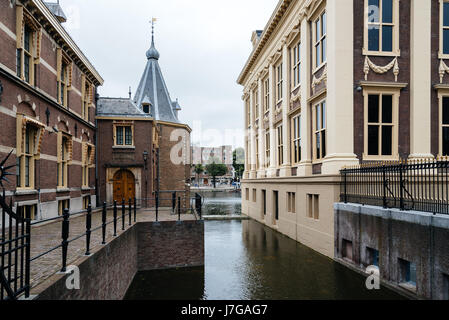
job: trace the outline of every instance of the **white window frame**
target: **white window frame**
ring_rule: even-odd
[[[327,23],[327,14],[326,10],[322,10],[316,17],[313,21],[312,30],[313,28],[313,55],[312,53],[313,59],[314,73],[323,66],[327,63],[327,55],[328,50],[327,35],[328,24]],[[319,44],[321,49],[320,54],[321,60],[318,64],[317,53],[317,47]],[[318,20],[320,23],[320,35],[317,34],[317,24]],[[326,54],[323,56],[323,43],[326,43]],[[323,33],[323,18],[325,15],[325,23],[326,29]]]
[[[369,23],[369,10],[368,6],[369,0],[364,0],[364,40],[363,55],[380,56],[385,56],[398,57],[401,55],[399,38],[400,39],[399,27],[400,21],[400,13],[399,0],[393,0],[393,23],[382,23],[382,0],[380,0],[379,19],[379,23]],[[379,51],[370,51],[368,45],[368,32],[369,24],[379,24],[380,28],[379,31]],[[392,51],[382,51],[382,25],[389,25],[393,26]]]
[[[264,114],[268,113],[270,109],[270,80],[268,75],[264,80],[263,82],[264,98]]]
[[[447,3],[449,4],[449,0],[439,0],[440,6],[439,5],[440,16],[439,21],[440,19],[439,32],[439,59],[449,59],[449,53],[445,54],[443,50],[444,50],[444,43],[443,30],[445,29],[449,29],[449,27],[445,27],[444,24],[444,4]]]
[[[283,124],[281,124],[276,127],[276,147],[277,155],[276,153],[277,163],[278,167],[281,167],[284,163],[284,156],[283,151],[284,153],[283,133]]]
[[[364,147],[363,160],[368,161],[391,160],[399,160],[399,147],[398,143],[399,121],[399,108],[400,88],[374,88],[364,88],[363,94],[364,96]],[[368,150],[368,125],[369,127],[368,118],[368,103],[369,95],[392,95],[392,119],[393,123],[392,138],[392,156],[385,156],[381,154],[382,147],[380,143],[379,148],[379,155],[369,155]],[[382,141],[382,137],[379,133],[379,140]],[[382,103],[380,96],[380,104]]]
[[[281,62],[277,65],[276,66],[275,70],[276,76],[276,101],[278,105],[283,99],[283,80],[284,82],[283,75],[283,63]]]
[[[291,148],[292,164],[298,164],[302,161],[302,157],[301,153],[302,149],[301,124],[301,113],[299,113],[291,117],[291,144],[292,142]],[[298,145],[298,149],[296,152],[295,149],[296,145]],[[296,161],[296,157],[298,157],[298,161]]]
[[[270,131],[268,128],[265,133],[265,167],[268,168],[271,166],[271,143],[270,139],[271,139]]]
[[[291,71],[292,73],[291,78],[291,82],[292,90],[294,90],[299,87],[300,87],[301,83],[301,50],[302,50],[301,46],[301,42],[300,41],[294,45],[291,49],[291,64],[292,68]]]
[[[449,98],[449,89],[442,89],[438,90],[439,110],[439,156],[444,156],[443,153],[443,127],[449,127],[449,125],[447,125],[443,124],[443,98]],[[448,155],[445,156],[449,156],[449,153]]]
[[[313,105],[312,115],[312,119],[313,127],[312,125],[313,133],[312,141],[313,157],[313,163],[321,163],[327,155],[328,144],[327,133],[327,113],[328,107],[326,99],[323,99]],[[324,124],[323,122],[318,129],[317,124],[317,111],[318,105],[320,108],[320,116],[321,114],[320,120],[322,123],[323,119],[323,114],[322,112],[323,108],[323,104],[325,108]],[[317,147],[317,137],[318,133],[320,136],[320,154],[318,158],[317,150],[316,145]],[[323,141],[322,137],[323,133],[325,137],[325,143],[324,154],[323,151]]]

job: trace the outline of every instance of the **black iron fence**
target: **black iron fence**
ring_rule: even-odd
[[[194,196],[190,196],[190,192],[182,191],[164,191],[160,192],[156,192],[154,197],[148,198],[137,199],[137,205],[150,211],[155,211],[156,221],[159,221],[159,213],[161,209],[169,209],[172,214],[178,215],[178,220],[181,220],[181,215],[190,213],[194,215],[197,220],[202,218],[202,208],[203,200],[201,195],[196,192]]]
[[[436,214],[449,214],[449,191],[448,170],[449,164],[448,157],[434,159],[405,161],[405,160],[363,164],[341,170],[341,201],[347,203],[356,203],[366,205],[381,206],[385,208],[397,208],[403,210],[412,210],[428,212]]]
[[[0,300],[14,300],[23,294],[28,298],[30,293],[30,238],[31,230],[30,225],[31,219],[29,214],[25,216],[23,212],[17,214],[12,211],[12,203],[7,204],[4,189],[3,193],[0,197],[0,204],[3,209],[1,215],[1,232],[0,245],[1,249],[0,266]]]
[[[27,299],[30,295],[30,263],[38,263],[39,259],[57,250],[61,250],[61,272],[67,272],[68,254],[70,244],[85,237],[85,255],[90,255],[92,246],[99,243],[92,243],[92,233],[101,230],[101,244],[106,244],[108,226],[112,225],[112,236],[117,238],[119,229],[123,230],[137,222],[138,209],[145,209],[141,212],[150,211],[150,217],[154,211],[156,221],[159,221],[159,212],[168,208],[160,206],[161,200],[166,201],[170,200],[171,206],[170,214],[177,215],[177,220],[181,220],[183,214],[193,214],[196,219],[202,219],[201,215],[202,197],[198,194],[191,198],[187,198],[188,193],[183,194],[177,191],[167,192],[161,198],[157,192],[154,197],[146,199],[124,199],[119,203],[115,201],[108,205],[105,201],[101,206],[94,209],[89,203],[88,209],[78,212],[71,212],[66,208],[62,215],[43,220],[32,221],[29,215],[25,217],[17,215],[13,212],[12,196],[9,200],[11,203],[7,204],[5,193],[0,194],[1,218],[1,268],[0,273],[1,285],[0,290],[1,294],[0,300],[14,300],[23,295]],[[31,227],[41,225],[47,223],[61,223],[61,243],[31,258]],[[71,237],[71,220],[85,218],[85,232]],[[94,213],[99,215],[101,211],[101,222],[96,226],[92,226],[92,217]]]

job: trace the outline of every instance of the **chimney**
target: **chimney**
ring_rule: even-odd
[[[253,50],[255,48],[258,42],[259,41],[263,31],[261,30],[255,30],[257,31],[253,31],[252,35],[251,40],[253,46]]]

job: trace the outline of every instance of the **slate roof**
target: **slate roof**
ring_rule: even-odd
[[[44,2],[44,3],[47,7],[53,14],[55,16],[59,19],[60,19],[64,22],[67,21],[67,18],[62,9],[60,5],[59,6],[59,1],[56,3],[48,2]]]
[[[128,117],[136,116],[151,117],[151,113],[149,114],[144,113],[141,109],[137,107],[131,99],[123,98],[102,98],[104,97],[98,99],[97,104],[97,114],[100,116],[125,116],[123,117],[130,116]]]
[[[177,116],[177,112],[181,109],[178,103],[171,100],[167,87],[158,62],[160,56],[154,45],[154,37],[152,37],[151,47],[146,54],[148,60],[137,90],[134,99],[133,99],[136,106],[142,109],[142,103],[151,102],[151,112],[156,120],[171,122],[176,123],[180,123]]]

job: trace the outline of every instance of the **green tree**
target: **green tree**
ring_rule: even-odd
[[[206,166],[206,170],[209,176],[212,176],[213,180],[213,185],[215,189],[216,187],[216,177],[218,177],[226,175],[228,171],[228,169],[225,164],[217,163],[215,161],[211,161],[213,162],[211,163]]]
[[[202,174],[205,170],[204,166],[201,164],[197,164],[196,166],[195,164],[194,171],[197,176],[196,180],[198,183],[199,186],[199,180],[198,176]]]
[[[243,175],[244,169],[245,169],[244,166],[245,152],[243,148],[238,148],[233,151],[233,167],[236,173],[236,178],[241,179]]]

